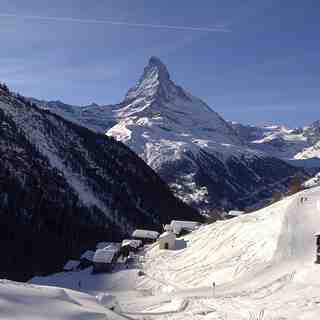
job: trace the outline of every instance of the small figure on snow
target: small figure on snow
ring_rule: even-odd
[[[212,283],[213,291],[213,297],[215,294],[215,286],[216,286],[215,282]]]

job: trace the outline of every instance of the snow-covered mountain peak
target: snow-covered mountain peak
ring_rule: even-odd
[[[149,62],[146,68],[146,69],[155,68],[159,71],[158,72],[159,76],[164,78],[165,79],[169,80],[170,76],[168,70],[166,66],[158,57],[152,56],[149,60]]]
[[[115,137],[123,142],[130,143],[129,145],[140,155],[144,152],[145,144],[162,139],[169,141],[177,141],[194,145],[197,139],[219,143],[224,143],[236,145],[242,144],[241,140],[231,127],[215,112],[204,102],[188,93],[172,81],[165,65],[157,57],[151,57],[147,66],[145,67],[143,75],[134,88],[130,89],[124,101],[118,105],[114,112],[115,117],[118,123],[106,133]]]
[[[144,69],[143,74],[135,87],[131,88],[128,92],[126,96],[125,101],[131,101],[138,98],[143,98],[148,100],[153,101],[160,98],[166,101],[173,99],[177,96],[181,96],[186,99],[188,99],[187,94],[179,87],[174,84],[170,79],[170,75],[166,66],[162,62],[159,58],[155,57],[151,57],[148,64]]]
[[[124,143],[132,149],[168,183],[171,188],[180,198],[205,212],[214,206],[218,204],[224,207],[239,206],[234,202],[231,206],[229,200],[234,201],[236,194],[256,193],[258,186],[263,185],[262,180],[273,185],[279,178],[279,174],[285,179],[296,171],[279,160],[271,159],[262,153],[248,148],[239,135],[223,118],[200,99],[187,92],[172,81],[166,68],[158,58],[151,58],[138,84],[130,90],[125,100],[116,106],[113,113],[117,123],[105,133]],[[270,174],[259,170],[265,166],[277,168],[277,173],[272,178]],[[218,200],[218,190],[223,190]]]

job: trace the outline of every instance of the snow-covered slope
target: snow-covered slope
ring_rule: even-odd
[[[294,159],[300,160],[307,159],[316,158],[320,159],[320,139],[319,141],[310,147],[303,149],[302,151],[295,155]]]
[[[126,319],[101,306],[94,297],[87,294],[61,288],[48,287],[31,285],[3,280],[0,280],[0,319],[5,320],[71,320],[75,319],[80,320],[103,320],[107,319],[114,320]]]
[[[63,273],[43,278],[34,278],[32,282],[50,285],[60,285],[69,288],[76,288],[80,278],[84,284],[83,290],[96,294],[105,291],[115,296],[121,308],[121,312],[138,319],[232,319],[246,320],[251,319],[267,320],[282,319],[294,320],[302,319],[315,320],[320,316],[319,298],[320,292],[319,265],[314,264],[316,253],[316,242],[314,234],[319,233],[320,219],[320,209],[319,204],[320,186],[296,194],[261,210],[234,219],[203,226],[185,237],[177,239],[177,250],[160,250],[157,245],[149,247],[143,255],[142,272],[140,278],[136,269],[122,271],[96,277],[91,275],[87,270],[67,274]],[[216,285],[214,291],[212,287],[214,281]]]

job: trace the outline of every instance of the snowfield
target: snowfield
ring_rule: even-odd
[[[65,319],[90,320],[108,319],[113,320],[120,320],[124,318],[106,309],[101,305],[97,301],[94,297],[87,294],[65,289],[53,287],[38,286],[2,280],[0,282],[0,320],[42,320],[46,319],[51,320]]]
[[[90,319],[91,313],[96,312],[97,316],[91,319],[99,319],[101,313],[109,311],[103,308],[99,301],[115,299],[117,307],[115,311],[130,319],[209,319],[271,320],[320,319],[320,265],[314,264],[316,253],[315,233],[320,232],[320,186],[296,194],[259,211],[232,219],[203,226],[186,236],[177,239],[176,250],[160,250],[156,244],[150,245],[140,254],[138,262],[129,269],[119,270],[110,274],[90,275],[91,268],[78,272],[60,273],[46,277],[36,277],[31,280],[32,285],[1,282],[0,289],[0,310],[6,310],[7,318],[34,319],[46,319],[45,312],[50,309],[52,319],[82,319],[74,317],[75,312],[88,312],[88,317],[83,319]],[[66,290],[38,286],[34,284],[67,288]],[[110,316],[121,316],[111,312],[105,319],[114,319]],[[70,291],[70,289],[83,291],[87,294]],[[66,313],[62,316],[61,308],[66,308]],[[106,295],[109,299],[97,298],[102,296]],[[28,305],[28,301],[32,301],[34,307]],[[79,289],[79,279],[82,285]],[[105,306],[111,306],[108,301]]]

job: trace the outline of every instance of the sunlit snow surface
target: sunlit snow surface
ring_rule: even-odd
[[[177,250],[160,250],[155,244],[148,248],[140,258],[143,262],[136,268],[141,268],[144,275],[138,277],[138,269],[134,268],[103,275],[91,275],[89,269],[78,272],[56,274],[48,277],[33,278],[32,283],[37,284],[59,286],[79,290],[79,280],[81,280],[81,290],[96,296],[103,292],[112,295],[117,301],[121,312],[132,319],[241,319],[249,320],[320,319],[320,265],[314,264],[316,247],[314,234],[320,232],[320,186],[295,195],[254,213],[204,226],[183,238],[177,239]],[[27,312],[17,302],[10,300],[12,305],[16,304],[15,313]],[[2,302],[1,306],[5,305],[6,291],[2,289],[0,294]],[[43,289],[43,297],[48,294],[47,303],[52,303],[50,293]],[[16,300],[21,302],[19,290],[17,285]],[[36,296],[32,299],[35,305],[40,297]],[[214,281],[216,285],[214,294],[212,286]],[[7,283],[1,283],[4,288]],[[35,312],[33,307],[30,311]]]
[[[0,280],[0,320],[8,320],[56,320],[64,319],[71,320],[103,320],[108,319],[112,320],[125,319],[106,309],[98,303],[95,297],[87,294],[61,288],[38,286],[13,282],[4,280]]]

